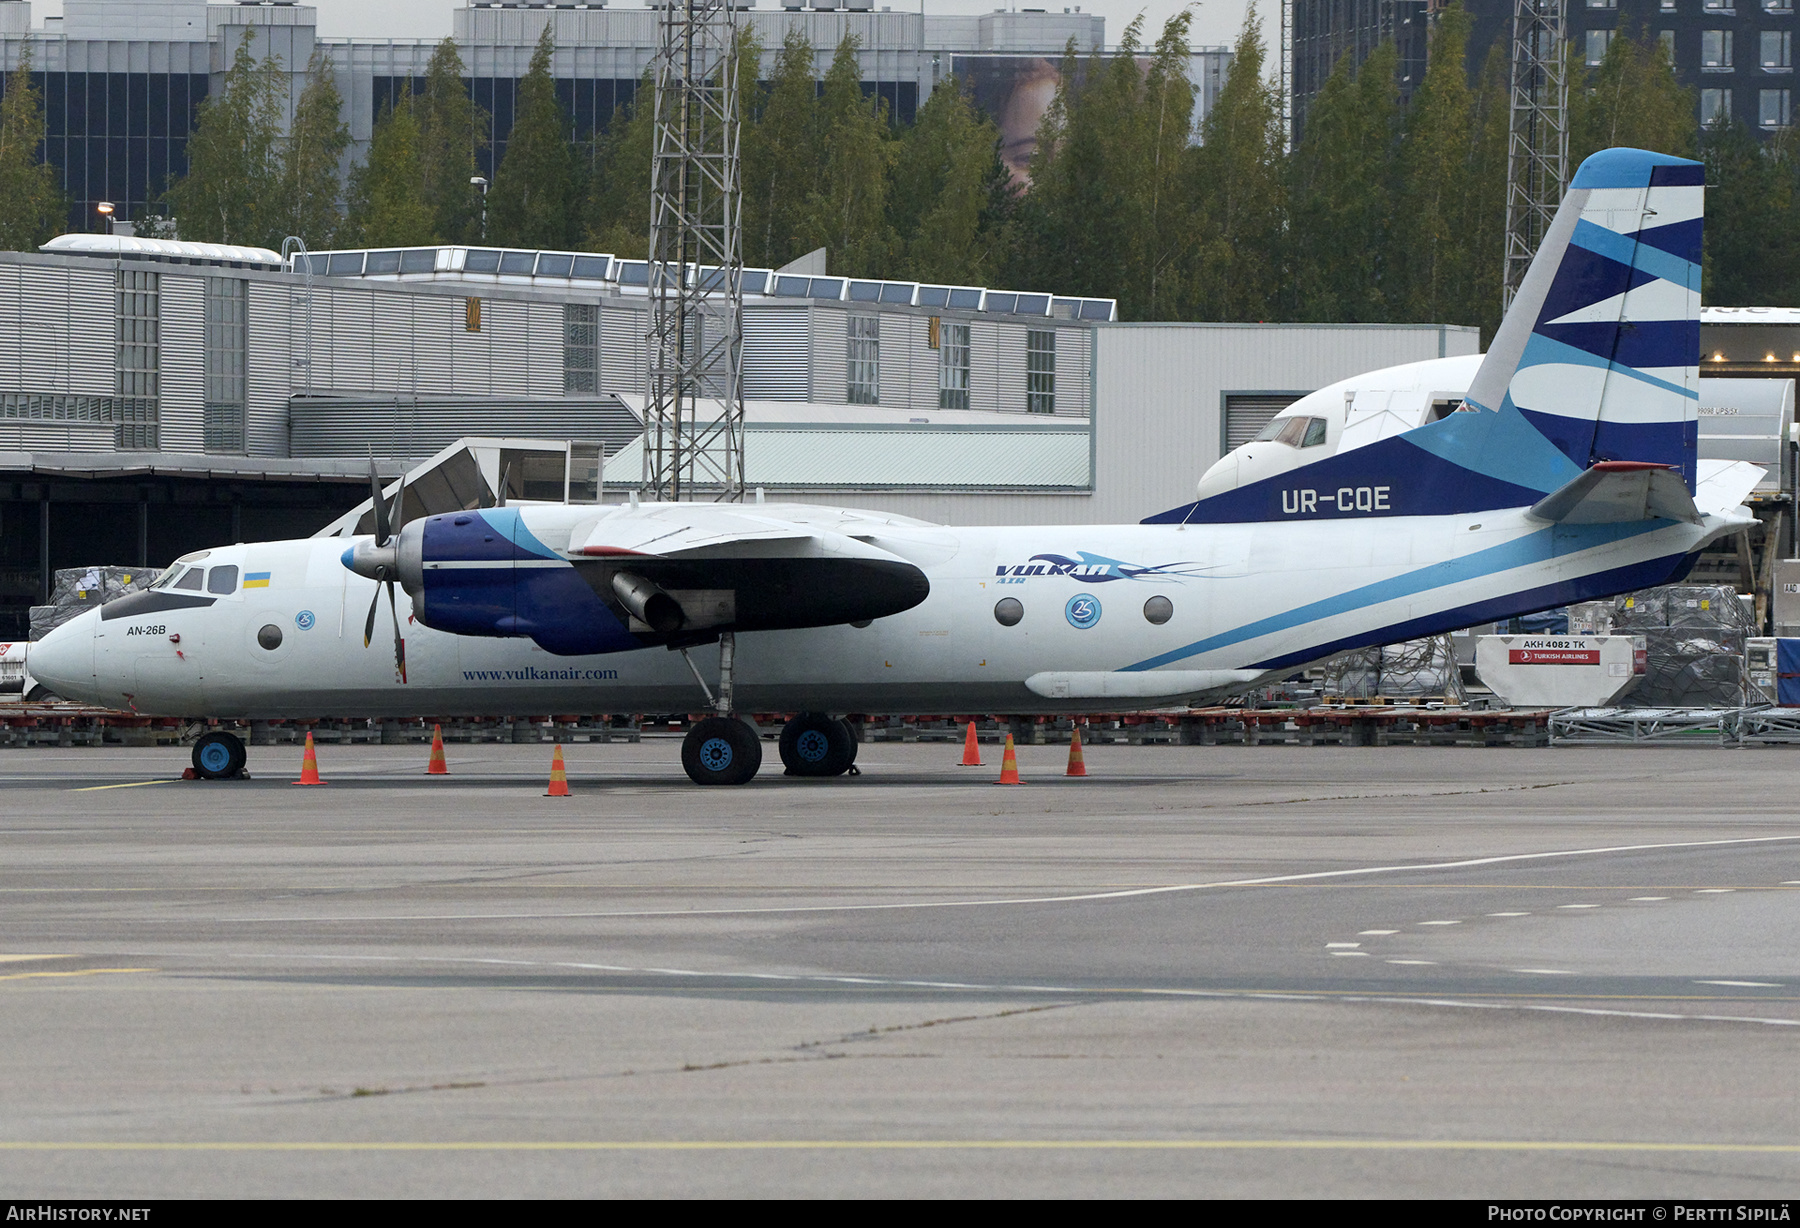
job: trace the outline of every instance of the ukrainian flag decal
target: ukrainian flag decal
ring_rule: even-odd
[[[246,573],[243,585],[245,589],[269,587],[271,572]]]

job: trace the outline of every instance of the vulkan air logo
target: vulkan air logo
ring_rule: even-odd
[[[1144,581],[1176,580],[1201,574],[1199,566],[1188,561],[1149,566],[1132,563],[1083,551],[1075,558],[1054,554],[1036,554],[1027,563],[996,566],[996,577],[1000,583],[1022,583],[1033,577],[1065,577],[1089,584],[1099,584],[1123,580]]]

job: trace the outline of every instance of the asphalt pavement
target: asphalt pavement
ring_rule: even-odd
[[[1788,750],[1088,747],[1088,779],[1063,777],[1063,747],[1021,747],[1022,788],[995,786],[999,766],[957,768],[960,746],[865,744],[855,779],[784,779],[772,749],[754,785],[702,791],[682,776],[674,739],[565,747],[573,798],[544,798],[549,746],[452,745],[449,778],[426,778],[423,747],[320,747],[325,787],[299,789],[296,747],[254,748],[247,782],[178,782],[185,750],[0,750],[0,1191],[7,1197],[883,1196],[1784,1197],[1800,1175],[1800,757]]]

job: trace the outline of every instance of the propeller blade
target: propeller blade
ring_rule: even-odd
[[[396,536],[400,533],[405,521],[404,497],[405,491],[405,474],[402,473],[389,519],[392,533]]]
[[[386,502],[373,457],[370,457],[370,478],[372,507],[374,512],[374,530],[377,545],[385,545],[390,537],[389,521]]]
[[[370,605],[365,623],[364,636],[364,643],[365,649],[369,647],[371,643],[380,597],[380,584],[378,583]]]
[[[397,606],[394,581],[388,580],[386,585],[393,622],[395,639],[395,653],[396,671],[401,683],[406,683],[405,646],[397,614]]]

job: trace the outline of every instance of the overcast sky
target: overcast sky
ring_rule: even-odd
[[[452,11],[462,5],[451,0],[382,0],[381,4],[361,0],[315,0],[321,33],[327,37],[388,38],[441,38],[451,33]],[[1108,44],[1114,43],[1138,12],[1146,13],[1147,42],[1152,41],[1165,19],[1182,8],[1185,0],[1082,0],[1083,11],[1101,13],[1105,18]],[[1232,44],[1245,16],[1245,0],[1203,0],[1195,5],[1192,40],[1195,45]],[[981,13],[999,7],[995,0],[924,0],[928,14]],[[1280,9],[1272,0],[1258,0],[1268,38],[1273,42]],[[62,0],[33,0],[33,22],[40,25],[43,17],[62,13]],[[1063,7],[1059,0],[1031,0],[1029,7]],[[899,0],[891,7],[912,10],[920,0]],[[778,0],[757,0],[757,8],[774,9]],[[641,7],[635,0],[616,7]]]

